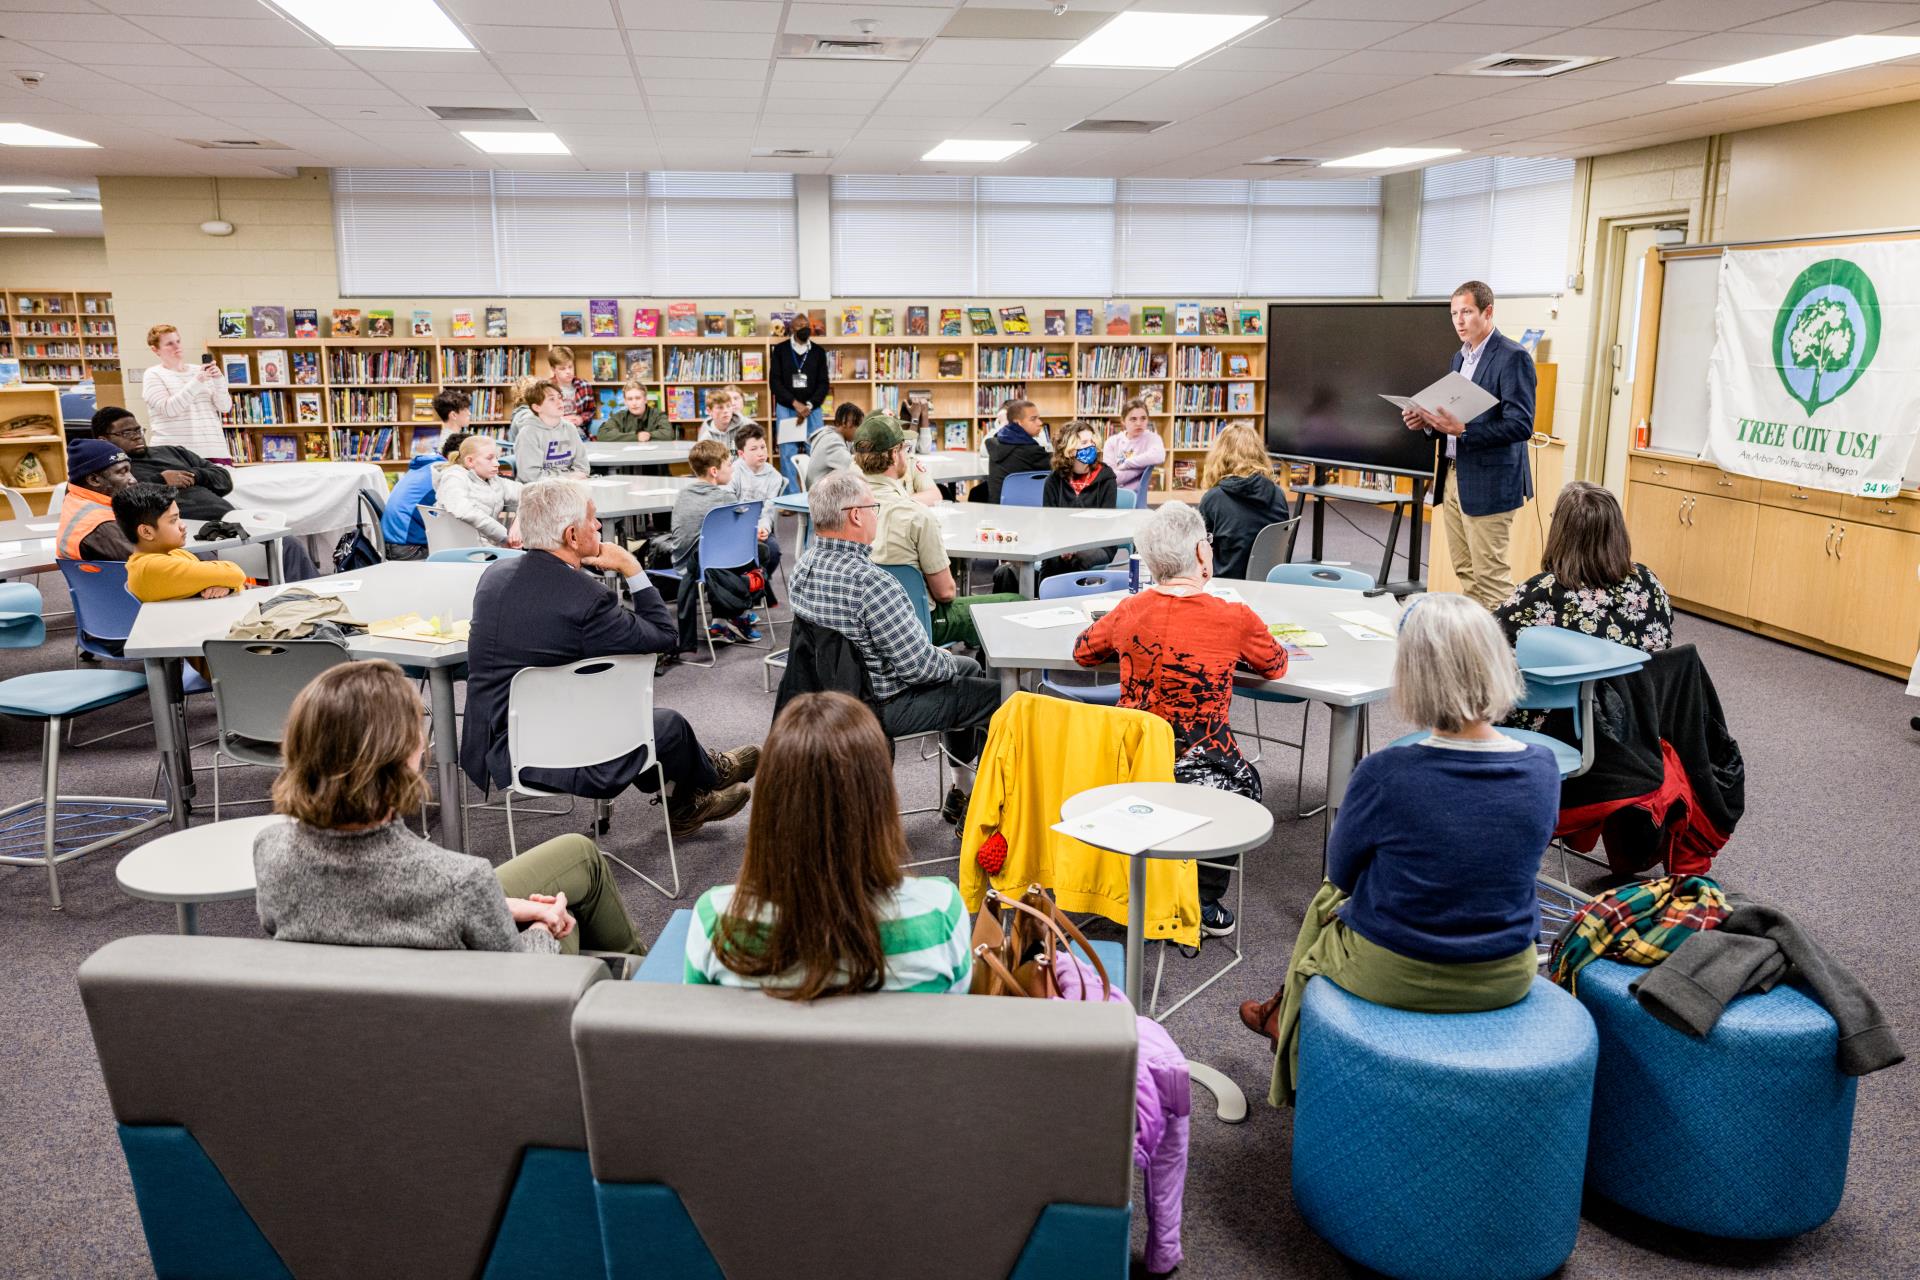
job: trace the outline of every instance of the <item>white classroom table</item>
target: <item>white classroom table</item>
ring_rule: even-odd
[[[952,451],[948,452],[920,453],[912,454],[912,460],[920,466],[936,484],[956,484],[986,479],[989,466],[977,451]]]
[[[692,449],[692,442],[680,441],[648,441],[644,442],[588,442],[584,449],[590,470],[632,467],[670,465],[685,462]]]
[[[1289,695],[1326,705],[1331,714],[1327,800],[1329,825],[1340,806],[1357,757],[1361,710],[1390,694],[1396,645],[1391,639],[1358,640],[1344,631],[1334,612],[1368,611],[1397,621],[1403,606],[1391,596],[1367,598],[1361,592],[1216,578],[1217,587],[1234,590],[1266,623],[1292,622],[1324,635],[1327,646],[1307,649],[1307,659],[1291,658],[1287,672],[1278,680],[1262,680],[1245,671],[1236,671],[1235,685]],[[1105,593],[1043,602],[1025,601],[975,606],[971,614],[980,634],[985,665],[999,672],[1004,696],[1012,696],[1025,672],[1081,671],[1071,653],[1083,625],[1034,628],[1008,619],[1065,605],[1085,613],[1089,605],[1112,607],[1126,593]]]
[[[680,492],[698,482],[693,476],[592,476],[588,481],[597,516],[608,519],[671,513]]]
[[[354,526],[359,515],[358,494],[365,490],[384,501],[390,491],[382,468],[371,462],[325,461],[251,464],[232,467],[233,489],[226,499],[237,509],[251,509],[275,513],[285,522],[287,535],[299,537],[316,565],[328,567],[341,533]]]
[[[278,813],[227,820],[169,832],[129,852],[114,868],[121,890],[138,899],[175,904],[179,934],[197,933],[197,906],[204,902],[233,900],[255,896],[256,884],[252,854],[255,836],[263,830],[291,821]]]
[[[53,537],[59,528],[56,514],[17,521],[0,521],[0,581],[56,571],[57,567]],[[221,553],[249,545],[259,546],[270,551],[265,557],[270,573],[279,576],[280,556],[271,553],[270,545],[288,534],[285,530],[261,532],[246,540],[237,538],[197,541],[193,538],[205,521],[188,520],[186,549],[199,553]]]
[[[191,777],[185,744],[175,741],[173,708],[181,702],[180,659],[199,655],[204,641],[225,638],[230,627],[253,606],[280,591],[278,587],[258,587],[213,600],[198,599],[143,605],[124,649],[126,658],[145,663],[159,749],[167,762],[171,821],[176,829],[184,828],[188,814],[185,780]],[[474,593],[485,564],[389,562],[349,573],[318,578],[297,584],[325,596],[352,582],[359,586],[338,593],[354,618],[368,624],[411,612],[452,621],[471,619]],[[466,642],[440,644],[363,635],[348,639],[347,648],[357,658],[382,658],[429,671],[434,759],[438,770],[441,839],[447,848],[463,848],[463,826],[453,672],[467,660]]]

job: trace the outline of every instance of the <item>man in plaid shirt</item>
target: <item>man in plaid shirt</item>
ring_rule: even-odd
[[[948,753],[961,762],[977,757],[986,726],[1000,702],[998,681],[985,676],[977,662],[934,646],[899,581],[870,561],[869,548],[875,538],[879,503],[859,473],[839,470],[812,484],[808,496],[813,540],[792,571],[792,607],[801,618],[844,635],[858,651],[870,676],[878,718],[890,738],[937,730],[945,731]],[[946,812],[963,813],[964,797],[956,786],[948,797]]]

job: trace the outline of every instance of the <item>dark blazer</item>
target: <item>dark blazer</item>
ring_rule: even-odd
[[[816,410],[820,408],[830,389],[827,359],[823,349],[817,339],[810,345],[804,361],[798,360],[791,340],[773,345],[770,355],[768,374],[775,404],[793,411],[796,397],[793,380],[796,372],[803,372],[808,379],[803,398]]]
[[[1469,516],[1491,515],[1520,508],[1533,491],[1527,451],[1534,425],[1537,374],[1533,358],[1522,346],[1495,329],[1490,333],[1472,381],[1499,398],[1499,404],[1466,424],[1466,431],[1458,440],[1451,474],[1458,485],[1461,510]],[[1450,364],[1454,372],[1460,371],[1464,359],[1457,350]]]
[[[511,778],[507,734],[508,695],[512,678],[526,666],[551,666],[590,657],[671,652],[677,647],[677,628],[671,610],[654,589],[638,591],[631,611],[605,585],[546,551],[534,550],[522,556],[497,561],[485,570],[476,589],[468,646],[467,694],[460,762],[467,776],[479,787],[504,786]]]

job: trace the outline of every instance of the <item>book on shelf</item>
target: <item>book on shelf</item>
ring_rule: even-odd
[[[415,337],[435,337],[432,310],[415,308],[411,313],[411,334]]]
[[[289,369],[291,381],[294,385],[309,386],[318,385],[320,381],[319,360],[319,351],[309,349],[292,351],[289,358]]]
[[[1166,334],[1166,309],[1162,306],[1147,306],[1142,308],[1140,331],[1142,335],[1157,336]]]
[[[699,315],[697,305],[691,302],[670,303],[666,310],[666,332],[667,336],[691,337],[699,335]]]
[[[416,428],[411,434],[409,448],[413,456],[437,456],[440,452],[440,443],[443,433],[442,428],[436,427]]]
[[[1227,307],[1218,305],[1211,305],[1202,308],[1201,321],[1202,333],[1209,336],[1223,336],[1229,333],[1229,323]]]
[[[1245,353],[1233,353],[1226,356],[1225,363],[1226,375],[1230,377],[1244,377],[1250,375],[1250,359]]]
[[[969,423],[964,420],[950,420],[945,423],[943,448],[947,450],[964,451],[969,448]]]
[[[250,337],[249,326],[249,313],[246,309],[234,308],[219,309],[217,335],[223,339]]]
[[[1544,329],[1538,328],[1529,328],[1524,331],[1519,345],[1537,360],[1544,335]]]
[[[929,324],[930,312],[928,307],[923,305],[913,305],[906,308],[904,332],[906,336],[929,336]]]
[[[316,308],[295,308],[290,312],[291,320],[291,336],[295,338],[316,338],[320,336],[319,314]]]
[[[601,387],[596,390],[596,399],[598,407],[597,419],[604,420],[625,407],[625,393],[622,387]]]
[[[775,339],[787,337],[791,329],[792,321],[795,313],[790,310],[772,310],[769,315],[768,336]]]
[[[625,377],[630,380],[652,381],[655,377],[655,349],[650,347],[631,348],[627,351],[626,372]]]
[[[1046,309],[1043,315],[1043,331],[1046,336],[1068,336],[1066,314],[1063,309]]]
[[[1238,312],[1238,332],[1244,335],[1262,335],[1264,331],[1264,323],[1261,311],[1256,307],[1239,307]]]
[[[487,306],[484,310],[484,336],[491,338],[506,338],[508,334],[508,315],[506,306]]]
[[[725,312],[711,311],[702,313],[701,320],[701,333],[703,337],[716,338],[726,337],[728,333],[728,318]]]
[[[826,309],[822,307],[808,308],[807,314],[811,331],[815,339],[823,338],[828,334]]]
[[[749,349],[742,353],[740,375],[742,380],[753,382],[761,381],[764,377],[764,355],[761,351]]]
[[[1254,411],[1255,390],[1253,382],[1230,382],[1227,387],[1227,395],[1226,410],[1231,413],[1249,413]]]
[[[691,420],[699,416],[697,410],[695,388],[689,387],[668,387],[670,408],[667,415],[672,419]]]
[[[617,337],[620,331],[617,299],[589,299],[590,334],[594,336],[608,336]]]
[[[1105,333],[1112,336],[1132,334],[1132,316],[1130,304],[1108,300],[1105,304]]]
[[[1031,334],[1031,327],[1023,304],[1000,308],[999,312],[1004,333],[1011,335],[1017,334],[1022,335]]]
[[[863,310],[859,305],[847,305],[841,310],[837,335],[842,336],[860,336]]]
[[[1193,459],[1178,459],[1172,463],[1172,486],[1177,489],[1190,489],[1198,487],[1198,462]]]
[[[371,309],[366,312],[366,336],[374,338],[390,338],[395,336],[395,312],[391,309]]]
[[[319,424],[322,420],[321,392],[317,391],[302,391],[294,393],[295,421],[300,424]]]
[[[291,435],[270,434],[261,436],[259,442],[260,457],[264,462],[293,462],[298,460],[298,451],[295,437]]]
[[[433,407],[433,395],[422,394],[414,396],[412,403],[411,420],[416,423],[434,422],[438,420]]]
[[[450,321],[450,336],[457,339],[476,337],[475,315],[471,309],[456,309],[451,312]]]
[[[661,313],[658,308],[636,308],[633,313],[632,322],[632,337],[652,337],[660,335]]]
[[[1199,304],[1187,303],[1178,303],[1175,308],[1175,320],[1174,335],[1179,336],[1198,336],[1200,332]]]
[[[939,335],[945,337],[957,337],[963,335],[962,322],[963,316],[962,309],[955,307],[943,307],[940,311],[939,322],[940,326]]]
[[[255,305],[250,310],[251,336],[255,338],[285,338],[287,334],[287,317],[285,307],[276,305]]]
[[[591,382],[614,382],[620,380],[618,356],[616,352],[602,349],[593,351],[590,358]]]
[[[894,316],[891,308],[881,307],[875,307],[872,312],[870,332],[873,337],[888,337],[893,336],[894,326]]]
[[[331,337],[358,337],[361,333],[361,311],[357,308],[334,308],[331,313]]]
[[[1095,334],[1093,311],[1088,308],[1076,308],[1074,315],[1074,335],[1079,336],[1091,336]]]
[[[1045,354],[1041,376],[1050,379],[1063,379],[1071,376],[1070,358],[1064,353],[1050,353]]]
[[[986,307],[973,307],[968,309],[968,319],[972,334],[976,336],[995,335],[997,330],[992,310]]]
[[[327,438],[325,432],[316,430],[302,433],[300,437],[300,447],[307,457],[319,459],[327,457]]]
[[[560,333],[562,337],[574,337],[585,336],[585,325],[583,313],[576,310],[565,310],[560,313]]]
[[[756,336],[758,324],[756,312],[751,308],[734,308],[732,315],[732,336],[739,338],[748,338]]]
[[[233,385],[243,385],[252,382],[249,357],[244,353],[227,353],[221,358],[222,370],[227,382]]]
[[[963,351],[959,349],[942,349],[939,353],[937,361],[937,375],[941,378],[959,379],[965,377],[965,364]]]
[[[257,353],[259,379],[259,384],[271,386],[288,386],[289,376],[288,353],[281,349],[266,349]]]

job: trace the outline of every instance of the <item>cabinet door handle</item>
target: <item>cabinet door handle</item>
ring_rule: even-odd
[[[1733,482],[1723,477],[1715,481],[1717,487],[1735,487]]]
[[[1697,505],[1697,497],[1690,497],[1687,501],[1687,525],[1691,527],[1695,524],[1694,515]]]
[[[1666,468],[1655,464],[1653,471],[1653,475],[1663,477],[1670,474]]]
[[[1797,492],[1789,495],[1792,500],[1801,501],[1805,501],[1809,499],[1810,495],[1806,493]]]
[[[1837,530],[1834,542],[1834,557],[1838,560],[1843,558],[1842,554],[1844,537],[1846,532],[1845,526],[1841,526]]]
[[[1824,543],[1825,554],[1831,557],[1833,554],[1833,538],[1835,529],[1833,525],[1829,523]]]
[[[1878,506],[1874,508],[1875,514],[1890,515],[1898,514],[1896,510],[1890,506]]]
[[[1677,523],[1683,526],[1686,524],[1685,517],[1688,499],[1683,497],[1682,501],[1677,505],[1676,516]]]

